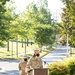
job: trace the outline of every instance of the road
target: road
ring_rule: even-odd
[[[18,66],[18,62],[19,64],[20,60],[9,60],[7,61],[0,61],[0,67],[3,69],[0,71],[0,75],[19,75]]]
[[[42,58],[42,60],[44,63],[43,62],[43,67],[45,67],[49,64],[50,64],[55,61],[61,61],[63,58],[67,57],[67,48],[66,50],[65,46],[59,46],[58,48],[50,53],[49,53],[45,56]],[[18,66],[18,62],[19,64],[20,60],[8,60],[4,61],[0,60],[0,75],[19,75]],[[1,69],[2,67],[2,71]]]
[[[67,47],[65,46],[60,46],[56,48],[56,49],[49,53],[45,56],[42,58],[42,60],[44,63],[43,62],[44,66],[45,67],[53,62],[57,61],[61,61],[63,58],[67,57]]]

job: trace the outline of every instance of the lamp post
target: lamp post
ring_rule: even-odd
[[[68,48],[69,50],[68,44],[69,46],[69,38],[68,40],[69,32],[68,34],[69,30],[68,32],[69,26],[69,17],[67,15],[66,20],[67,18],[67,24],[66,35],[66,42],[67,52],[67,56],[69,55],[69,51]],[[67,1],[66,2],[68,9],[69,7],[69,2],[71,0],[69,0]],[[69,10],[68,11],[69,13]]]
[[[66,34],[67,42],[66,44],[67,48],[67,57],[69,53],[68,47],[69,49],[68,44],[68,33]]]
[[[69,17],[67,17],[67,24],[66,35],[66,41],[67,53],[67,57],[69,54]]]
[[[66,39],[68,40],[66,40],[67,52],[67,57],[69,54],[69,28],[70,30],[69,21],[69,17],[67,17],[68,22],[67,23],[67,30]],[[72,1],[73,0],[69,0],[67,1],[66,1],[68,9],[68,13],[70,10],[70,5],[68,5],[72,2],[71,1],[74,3],[75,3],[75,0]]]

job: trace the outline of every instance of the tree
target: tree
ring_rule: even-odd
[[[13,30],[11,26],[10,30],[11,28],[12,30],[11,34],[15,36],[15,34],[18,35],[19,40],[20,39],[24,39],[25,41],[27,39],[34,40],[35,42],[35,37],[38,44],[41,45],[45,45],[52,44],[55,40],[55,26],[52,24],[51,26],[51,20],[52,22],[51,15],[51,14],[49,10],[47,5],[47,1],[43,3],[42,1],[43,4],[41,4],[40,8],[39,5],[34,3],[35,2],[30,3],[26,8],[26,12],[25,10],[23,13],[22,12],[20,16],[16,18],[14,22],[12,22],[12,25],[14,27]],[[39,38],[37,38],[36,39],[37,35],[39,35]],[[43,42],[44,39],[47,41],[45,42]],[[45,38],[42,40],[42,37]],[[39,34],[40,32],[43,34]],[[46,37],[43,36],[47,35],[46,36]]]
[[[55,31],[54,32],[54,28],[53,28],[49,25],[42,25],[37,27],[36,27],[35,40],[35,41],[39,46],[40,47],[48,45],[52,45],[55,41],[55,36],[57,35],[54,35]]]
[[[51,15],[51,14],[48,8],[47,1],[48,0],[41,0],[40,3],[40,7],[38,4],[32,3],[28,6],[27,7],[27,13],[25,18],[29,17],[28,18],[27,23],[29,21],[30,24],[31,22],[30,29],[33,29],[33,32],[34,36],[33,36],[35,40],[38,44],[40,46],[51,44],[53,43],[55,39],[54,40],[55,36],[54,32],[55,34],[54,30],[55,26],[53,25],[51,25],[51,20],[52,22]],[[51,38],[54,37],[53,39]],[[43,41],[46,40],[45,42]],[[48,28],[49,26],[49,30]],[[43,36],[43,40],[42,38]]]
[[[71,46],[75,47],[75,38],[74,40],[75,33],[74,35],[75,31],[75,12],[74,14],[75,10],[75,4],[74,0],[62,0],[65,5],[65,8],[63,8],[62,18],[63,24],[64,24],[67,31],[69,35],[69,42],[70,46]]]
[[[65,25],[61,22],[59,23],[57,23],[57,27],[58,25],[57,29],[59,41],[62,45],[66,45],[66,30]]]
[[[46,0],[39,0],[37,5],[39,9],[38,8],[39,12],[38,21],[42,24],[51,24],[52,19],[51,18],[51,14],[49,9],[48,8],[48,1]]]
[[[5,24],[7,23],[8,17],[5,16],[6,11],[7,13],[6,7],[7,6],[5,6],[7,1],[10,1],[8,0],[0,0],[0,46],[4,46],[5,41],[7,41],[9,36],[9,32],[8,31],[9,25]]]

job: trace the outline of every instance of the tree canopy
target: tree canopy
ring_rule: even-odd
[[[69,35],[69,45],[73,47],[75,47],[75,37],[74,39],[75,35],[75,4],[74,0],[63,0],[61,1],[65,4],[65,8],[63,8],[62,18],[63,24],[66,30],[66,31]]]
[[[56,29],[56,26],[52,22],[53,20],[51,18],[51,14],[49,9],[48,8],[48,1],[46,0],[38,0],[38,2],[36,3],[33,2],[31,3],[27,6],[25,11],[19,14],[15,14],[13,10],[14,10],[13,6],[12,8],[6,8],[6,1],[3,5],[2,2],[5,0],[2,0],[1,2],[2,10],[0,7],[1,12],[0,13],[1,17],[0,15],[1,19],[0,17],[1,21],[0,19],[1,22],[0,23],[1,24],[0,27],[1,31],[0,32],[1,33],[0,36],[1,36],[0,39],[0,43],[3,44],[3,41],[8,41],[8,40],[17,38],[20,39],[25,39],[23,40],[28,39],[33,40],[40,45],[45,45],[52,44],[54,43],[56,34],[55,35],[56,31],[55,33]]]
[[[7,9],[6,8],[6,2],[10,0],[0,0],[0,46],[3,46],[4,44],[4,42],[8,40],[9,34],[8,30],[9,26],[8,23],[9,17],[6,16]]]

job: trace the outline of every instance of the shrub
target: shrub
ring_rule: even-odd
[[[55,62],[51,64],[46,68],[49,68],[49,75],[67,75],[68,74],[68,70],[67,67],[60,62]]]
[[[75,57],[71,57],[69,58],[64,59],[60,62],[55,62],[51,64],[48,66],[46,67],[49,68],[49,75],[75,75]]]
[[[65,58],[64,63],[66,63],[66,65],[69,71],[69,75],[75,75],[75,58],[73,57],[71,57],[66,59]]]

